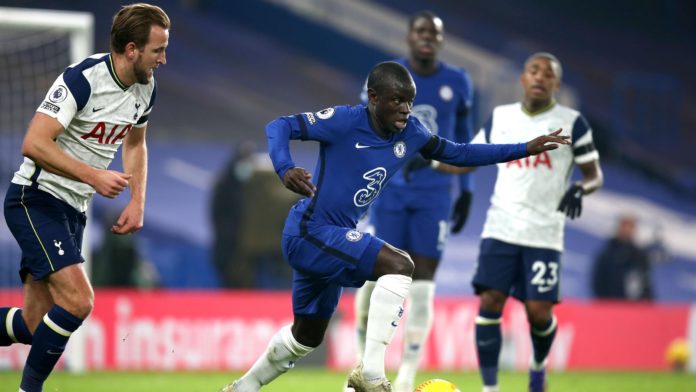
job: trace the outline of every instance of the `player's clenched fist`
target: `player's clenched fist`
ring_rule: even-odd
[[[283,183],[285,187],[296,193],[309,197],[313,197],[316,190],[316,188],[311,181],[312,174],[303,168],[297,167],[287,170],[283,177]]]
[[[128,185],[128,181],[133,175],[111,170],[96,170],[96,173],[89,184],[94,188],[97,193],[105,197],[113,199],[119,195],[122,191],[126,189]]]

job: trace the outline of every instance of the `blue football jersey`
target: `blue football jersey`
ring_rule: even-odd
[[[434,134],[458,142],[469,142],[472,136],[472,130],[473,124],[471,114],[474,92],[472,82],[466,70],[438,61],[437,71],[429,75],[421,75],[415,72],[410,66],[407,58],[400,58],[393,61],[403,64],[409,71],[415,83],[417,91],[412,110],[412,115],[418,118],[423,125]],[[453,179],[457,177],[429,168],[412,172],[410,181],[406,181],[401,171],[391,181],[391,187],[411,189],[448,190],[452,185]],[[470,174],[459,175],[462,188],[471,189]],[[361,96],[363,103],[367,103],[366,85]]]
[[[370,125],[368,108],[363,105],[331,107],[315,113],[310,112],[278,118],[267,125],[266,130],[270,155],[277,173],[281,179],[287,171],[295,166],[289,152],[289,140],[314,140],[320,143],[319,157],[313,176],[317,190],[314,197],[300,200],[291,210],[283,233],[290,235],[303,235],[308,225],[316,224],[355,227],[357,222],[390,179],[414,154],[421,153],[426,157],[461,166],[478,166],[516,159],[526,156],[526,143],[500,145],[482,144],[458,144],[433,134],[413,116],[409,117],[406,128],[402,132],[392,134],[386,139],[380,137]]]

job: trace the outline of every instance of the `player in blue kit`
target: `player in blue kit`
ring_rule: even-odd
[[[484,165],[512,160],[554,149],[567,142],[565,138],[556,136],[557,132],[536,138],[528,143],[500,145],[480,145],[458,144],[433,134],[414,117],[409,117],[417,89],[407,69],[396,62],[383,62],[374,67],[367,81],[369,101],[367,105],[331,107],[315,113],[310,112],[279,118],[269,123],[266,128],[269,151],[275,170],[287,188],[306,197],[291,208],[283,230],[282,251],[295,272],[293,284],[293,324],[281,328],[270,341],[267,349],[246,374],[222,390],[241,392],[256,391],[293,367],[295,362],[309,353],[321,343],[344,287],[360,287],[367,280],[376,280],[376,287],[372,293],[363,360],[350,374],[347,385],[358,391],[392,391],[391,386],[385,375],[384,364],[385,351],[404,312],[402,306],[409,289],[414,266],[408,254],[367,233],[356,230],[356,224],[390,178],[406,162],[419,152],[425,156],[456,165]],[[295,165],[290,155],[289,140],[315,140],[321,144],[315,175]]]
[[[168,45],[170,19],[160,7],[141,3],[124,6],[114,17],[111,32],[111,53],[96,54],[68,67],[56,80],[30,123],[22,145],[23,162],[13,178],[4,203],[4,215],[9,228],[22,250],[20,276],[24,285],[24,308],[0,307],[0,345],[8,346],[14,343],[31,344],[19,391],[30,392],[41,391],[44,383],[63,352],[70,336],[90,313],[93,307],[94,295],[90,282],[81,264],[84,260],[81,251],[86,209],[95,192],[109,198],[117,197],[126,187],[130,188],[130,201],[111,229],[113,233],[123,235],[135,232],[143,226],[147,165],[147,150],[145,138],[149,115],[154,105],[156,92],[153,70],[166,62],[165,50]],[[123,148],[123,172],[107,169],[121,144]]]
[[[408,295],[402,358],[394,385],[396,392],[413,392],[415,378],[425,342],[429,334],[434,314],[435,275],[449,232],[456,233],[462,229],[467,218],[472,198],[470,174],[455,176],[430,169],[408,172],[402,169],[391,179],[390,186],[383,190],[370,209],[369,220],[375,231],[375,235],[394,246],[408,252],[414,263],[413,281]],[[407,38],[409,57],[395,60],[410,71],[418,91],[411,113],[434,134],[459,142],[469,142],[471,135],[472,121],[473,85],[466,71],[438,60],[438,55],[444,41],[444,28],[442,20],[430,11],[420,11],[410,18]],[[362,358],[366,331],[370,297],[375,286],[374,282],[368,281],[356,292],[355,303],[356,335],[358,342],[358,358]],[[452,193],[454,178],[458,179],[460,194],[452,209]],[[418,156],[408,163],[406,168],[417,164],[424,159]],[[365,89],[362,98],[365,103],[368,95]],[[449,219],[453,221],[450,229]]]

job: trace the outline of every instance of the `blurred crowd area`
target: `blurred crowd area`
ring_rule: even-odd
[[[96,196],[92,206],[93,273],[96,285],[159,288],[214,288],[218,287],[288,289],[291,277],[278,246],[285,212],[296,199],[276,178],[265,155],[264,124],[280,115],[319,110],[333,104],[357,104],[366,74],[375,63],[406,54],[405,36],[409,14],[427,7],[443,17],[446,31],[444,60],[466,67],[476,87],[475,127],[483,123],[493,106],[520,99],[517,77],[525,58],[534,51],[549,51],[559,56],[564,68],[562,101],[580,109],[591,123],[606,172],[606,188],[588,200],[582,220],[567,225],[563,295],[574,298],[594,298],[592,279],[595,263],[623,216],[635,217],[635,241],[642,250],[659,245],[664,256],[648,265],[652,299],[664,301],[693,301],[696,297],[696,223],[696,155],[691,152],[696,145],[696,114],[688,109],[696,105],[696,4],[689,1],[634,2],[564,1],[408,1],[273,0],[234,2],[220,0],[156,1],[167,10],[173,22],[167,64],[156,71],[159,90],[149,129],[150,170],[145,227],[138,235],[122,240],[102,232],[125,201],[123,196],[114,202]],[[475,175],[476,189],[471,218],[464,231],[450,241],[437,279],[439,292],[470,295],[469,282],[478,250],[478,240],[494,179],[494,168],[486,168]],[[20,163],[19,146],[25,125],[42,96],[66,60],[48,76],[31,85],[32,92],[9,90],[0,105],[20,118],[19,124],[0,121],[0,194]],[[3,6],[89,11],[95,16],[94,52],[108,52],[110,17],[121,2],[5,0]],[[19,286],[16,271],[18,257],[4,222],[0,222],[0,286]],[[299,143],[293,146],[297,163],[313,169],[317,150]],[[8,106],[7,96],[25,95],[23,107]],[[3,46],[17,39],[0,33],[0,57]]]

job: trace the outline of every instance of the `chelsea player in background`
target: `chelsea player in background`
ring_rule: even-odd
[[[467,220],[472,198],[470,174],[452,175],[430,169],[408,172],[408,166],[423,160],[417,156],[391,179],[390,186],[384,189],[370,209],[369,222],[374,227],[376,235],[392,245],[408,252],[415,266],[408,298],[402,359],[394,385],[396,392],[411,392],[422,353],[422,349],[431,329],[434,312],[435,276],[449,232],[459,233]],[[418,90],[411,113],[434,134],[459,142],[469,142],[472,131],[471,109],[473,100],[473,86],[467,71],[440,61],[438,55],[443,43],[444,29],[442,20],[431,11],[420,11],[410,18],[407,38],[409,56],[395,60],[410,71]],[[370,299],[375,283],[368,280],[355,294],[355,313],[358,359],[363,355]],[[453,180],[458,179],[459,194],[456,203],[452,205]],[[367,102],[367,92],[363,90],[362,101]],[[449,218],[453,221],[450,229]]]
[[[457,144],[433,134],[414,117],[410,116],[416,92],[415,84],[406,67],[394,62],[383,62],[374,67],[368,78],[368,105],[331,107],[315,113],[310,112],[277,118],[266,126],[269,153],[277,173],[287,188],[306,197],[291,207],[283,229],[282,248],[285,257],[294,270],[292,295],[294,320],[275,334],[252,368],[238,380],[222,389],[226,392],[243,392],[256,391],[293,367],[295,362],[320,345],[344,287],[361,287],[366,280],[376,280],[376,286],[372,294],[363,361],[351,372],[347,384],[358,392],[371,391],[392,391],[391,386],[385,375],[384,362],[385,351],[404,312],[402,306],[409,289],[414,266],[409,255],[374,236],[356,230],[357,222],[393,175],[411,158],[419,152],[425,156],[456,165],[484,165],[512,160],[553,149],[567,143],[566,138],[556,136],[559,131],[539,137],[527,143],[496,145]],[[295,165],[290,155],[289,140],[313,140],[320,143],[319,158],[314,175]]]

